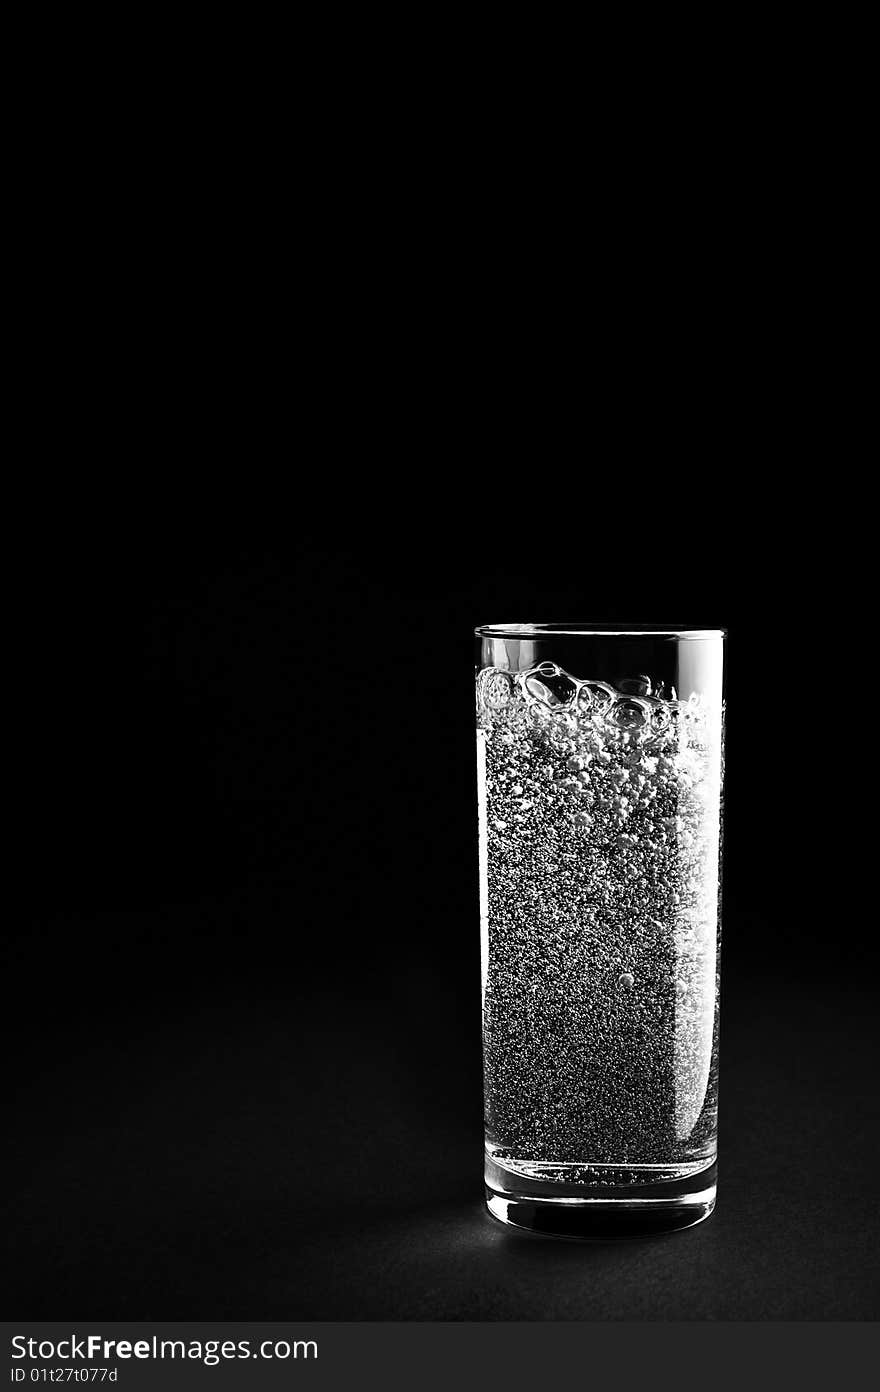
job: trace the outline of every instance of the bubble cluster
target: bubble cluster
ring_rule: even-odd
[[[602,681],[577,679],[551,662],[516,674],[487,668],[477,676],[477,718],[480,766],[481,866],[485,944],[484,1031],[487,1145],[504,1166],[673,1166],[711,1160],[715,1144],[718,914],[722,721],[697,694],[682,702],[641,673],[613,687]]]

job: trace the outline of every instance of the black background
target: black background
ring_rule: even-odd
[[[10,612],[16,711],[9,739],[23,766],[15,791],[15,864],[25,892],[11,915],[5,999],[13,1026],[4,1228],[11,1240],[9,1316],[36,1318],[227,1319],[872,1318],[878,1314],[873,1175],[878,1138],[873,1082],[875,929],[850,901],[853,806],[837,772],[862,756],[865,727],[847,704],[847,682],[863,665],[811,526],[795,508],[769,509],[760,490],[718,496],[700,470],[656,464],[637,483],[631,466],[614,466],[606,492],[587,485],[574,503],[564,466],[481,466],[451,500],[433,470],[367,477],[361,505],[340,512],[350,475],[334,466],[326,499],[304,507],[310,480],[289,478],[268,496],[261,520],[203,509],[178,514],[173,490],[149,522],[140,495],[85,503],[29,529]],[[475,623],[559,619],[728,626],[728,759],[719,1208],[708,1224],[659,1241],[565,1245],[509,1233],[483,1214],[472,653]]]

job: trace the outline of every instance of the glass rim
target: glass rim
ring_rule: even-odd
[[[727,630],[723,628],[700,628],[642,625],[632,627],[615,623],[603,624],[599,623],[583,624],[571,623],[519,623],[478,625],[474,630],[476,636],[495,638],[529,638],[573,636],[578,637],[644,637],[695,640],[727,637]]]

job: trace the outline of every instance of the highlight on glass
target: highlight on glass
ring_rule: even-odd
[[[488,1210],[515,1227],[563,1237],[634,1236],[689,1226],[711,1215],[716,1200],[720,917],[724,751],[724,630],[603,627],[571,624],[501,624],[476,629],[476,682],[485,1125],[485,1181]]]

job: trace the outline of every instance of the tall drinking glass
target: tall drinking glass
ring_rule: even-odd
[[[488,1208],[494,1216],[517,1227],[567,1237],[634,1235],[690,1226],[712,1213],[716,1195],[718,1032],[725,633],[721,630],[608,629],[559,624],[503,624],[476,629],[476,663],[485,1119],[485,1181]]]

